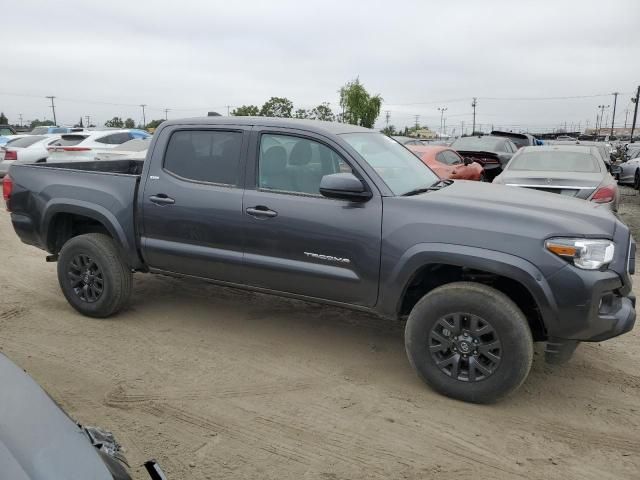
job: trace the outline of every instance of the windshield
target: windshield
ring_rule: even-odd
[[[498,151],[498,147],[504,141],[501,139],[496,139],[495,137],[483,136],[479,137],[462,137],[454,141],[451,146],[454,150],[486,151],[493,152]]]
[[[597,160],[592,154],[577,152],[553,151],[533,151],[514,156],[508,166],[508,170],[548,171],[595,173],[601,171]]]
[[[23,148],[28,147],[33,144],[49,137],[42,136],[27,136],[29,137],[24,137],[16,139],[12,141],[8,142],[7,146]]]
[[[432,171],[415,155],[394,140],[382,134],[374,133],[355,133],[343,134],[342,136],[364,159],[378,174],[395,195],[401,195],[418,188],[429,187],[439,180],[438,176]]]

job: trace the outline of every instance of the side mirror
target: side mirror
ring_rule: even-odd
[[[463,157],[463,164],[465,165],[469,165],[473,162],[472,161],[471,159],[467,157]]]
[[[319,191],[324,197],[356,201],[367,201],[372,197],[372,193],[367,191],[362,181],[350,173],[337,173],[323,176],[321,180]]]

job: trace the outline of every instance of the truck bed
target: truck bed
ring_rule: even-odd
[[[13,183],[13,192],[11,198],[12,220],[17,233],[25,243],[53,252],[54,248],[47,233],[57,230],[50,225],[57,225],[58,215],[69,214],[90,218],[106,226],[112,236],[118,240],[133,267],[141,263],[137,248],[136,233],[137,229],[135,216],[138,185],[144,161],[140,160],[118,160],[106,161],[27,164],[12,166],[9,173]]]

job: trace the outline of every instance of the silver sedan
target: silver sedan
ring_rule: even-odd
[[[548,146],[524,147],[516,153],[500,175],[495,178],[493,182],[506,185],[528,188],[583,199],[617,212],[619,200],[619,193],[617,183],[608,171],[604,162],[596,147],[579,145],[551,145]]]

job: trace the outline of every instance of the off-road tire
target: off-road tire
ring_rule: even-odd
[[[109,236],[98,233],[89,233],[72,238],[63,245],[59,255],[57,269],[59,284],[65,297],[72,307],[84,315],[99,318],[109,317],[122,309],[127,303],[131,294],[132,282],[132,273],[130,269],[122,258],[114,242]],[[88,258],[100,273],[102,291],[91,301],[83,300],[81,290],[72,279],[75,274],[74,260],[78,263],[77,258]]]
[[[454,282],[434,289],[419,300],[410,313],[405,330],[405,344],[409,361],[423,380],[437,392],[456,399],[476,403],[492,403],[506,396],[518,388],[527,377],[531,367],[533,355],[533,340],[527,320],[516,304],[503,293],[486,285],[470,282]],[[500,355],[499,364],[485,377],[477,374],[476,361],[488,362],[486,357],[475,355],[473,376],[481,380],[465,381],[453,377],[453,367],[447,372],[437,365],[434,355],[446,355],[446,353],[431,353],[434,347],[433,332],[442,325],[441,319],[461,315],[463,324],[469,324],[470,318],[482,319],[477,325],[489,324],[499,341],[500,349],[492,352]],[[468,349],[468,344],[452,343],[457,352]],[[486,341],[488,346],[492,342],[479,334],[477,335],[480,346]],[[450,339],[461,339],[452,332]],[[466,363],[469,370],[472,364]],[[450,355],[456,354],[449,350]]]

